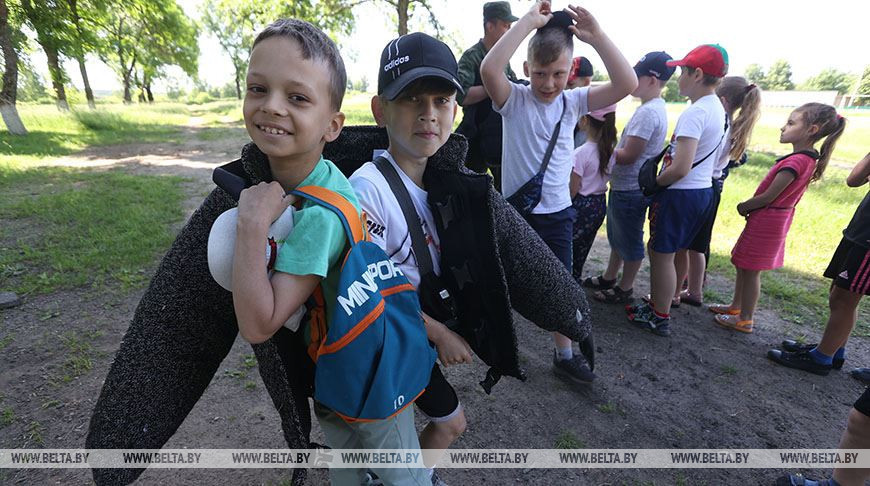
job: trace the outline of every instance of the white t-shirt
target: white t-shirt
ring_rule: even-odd
[[[383,249],[393,262],[397,264],[413,286],[419,287],[420,277],[416,256],[413,254],[411,238],[405,218],[397,199],[392,192],[388,183],[373,162],[367,162],[356,171],[348,180],[356,193],[361,209],[367,214],[367,224],[371,240]],[[387,151],[380,153],[394,166],[407,190],[418,215],[432,260],[434,272],[440,276],[440,244],[432,213],[427,202],[427,192],[416,185],[399,167]]]
[[[731,121],[729,116],[729,126],[725,132],[725,136],[720,146],[716,164],[714,167],[713,178],[718,179],[722,177],[723,170],[726,168],[730,161],[730,150],[732,145],[731,136]]]
[[[566,98],[565,109],[557,140],[544,177],[541,200],[531,213],[538,214],[551,214],[565,209],[571,205],[569,186],[570,174],[573,163],[574,138],[573,131],[580,117],[588,112],[587,103],[588,87],[565,90],[549,104],[544,104],[536,99],[529,86],[511,83],[511,92],[506,102],[500,109],[493,105],[493,109],[503,116],[502,191],[506,198],[513,194],[539,171],[549,142],[563,108],[562,95]]]
[[[663,168],[671,162],[676,150],[676,140],[680,137],[692,138],[698,140],[697,149],[692,164],[709,155],[705,160],[689,172],[686,176],[672,184],[668,189],[704,189],[712,186],[713,169],[718,159],[718,146],[722,140],[725,127],[725,111],[718,97],[714,94],[710,94],[699,99],[681,114],[678,120],[673,134],[670,155],[665,161]]]
[[[581,177],[581,183],[579,189],[578,194],[584,196],[603,194],[606,193],[609,174],[602,175],[599,170],[599,155],[597,142],[588,141],[575,150],[573,155],[574,159],[573,172]],[[609,162],[608,173],[611,170],[614,159],[611,157]]]
[[[618,143],[617,149],[624,148],[628,135],[648,141],[642,153],[633,164],[614,164],[611,173],[611,190],[622,191],[641,190],[638,181],[638,174],[641,166],[648,159],[656,156],[663,150],[668,126],[666,105],[663,99],[659,97],[648,101],[637,108],[625,127]]]

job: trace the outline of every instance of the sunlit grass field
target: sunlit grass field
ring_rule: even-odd
[[[167,180],[144,185],[116,174],[104,177],[80,171],[69,172],[31,167],[41,161],[101,145],[180,141],[187,135],[182,132],[189,126],[199,127],[195,136],[208,141],[230,136],[245,140],[240,100],[228,99],[197,105],[165,102],[148,105],[101,104],[96,112],[79,105],[70,113],[61,113],[52,105],[19,105],[20,114],[31,135],[17,138],[0,131],[0,186],[3,190],[0,218],[29,218],[47,225],[57,225],[59,221],[104,217],[92,212],[68,212],[67,206],[80,205],[133,215],[136,199],[128,196],[153,185],[174,195],[162,201],[143,192],[142,202],[150,205],[132,221],[155,220],[165,229],[179,214],[165,202],[178,201],[178,182]],[[844,182],[847,170],[870,150],[870,111],[848,110],[843,113],[849,123],[823,181],[811,185],[798,208],[787,243],[785,268],[763,274],[763,305],[775,308],[787,319],[822,323],[827,311],[827,291],[830,281],[820,277],[841,237],[841,233],[867,189],[849,189]],[[735,212],[736,204],[750,197],[776,157],[790,152],[791,147],[778,143],[779,129],[792,109],[785,108],[764,108],[750,144],[750,163],[733,171],[727,180],[713,238],[711,270],[733,277],[729,252],[744,226],[744,219]],[[40,250],[25,241],[17,256],[0,258],[0,285],[15,279],[22,291],[57,288],[64,281],[78,283],[92,262],[80,246],[63,247],[63,240],[78,245],[90,237],[85,231],[51,242],[63,252],[82,255],[78,262],[33,263]],[[343,107],[347,125],[374,124],[369,108],[371,94],[347,93]],[[51,272],[25,279],[17,278],[27,266],[79,269],[61,278],[52,277]],[[113,274],[116,279],[124,279],[143,264],[123,252],[111,263],[122,270]],[[146,246],[133,253],[153,254],[156,248],[169,243],[165,232],[156,236],[138,235]],[[619,104],[616,122],[620,130],[639,103],[630,101]],[[51,196],[40,196],[40,204],[27,203],[20,199],[30,189],[37,192],[53,185]],[[668,104],[670,130],[687,104]],[[74,185],[87,188],[85,200],[72,197]],[[0,234],[5,244],[15,239],[9,230]],[[865,309],[861,322],[867,324],[870,313]],[[117,194],[103,189],[117,186]],[[708,299],[730,297],[709,294]],[[860,333],[870,333],[870,327],[862,327]],[[116,229],[125,234],[134,229]]]

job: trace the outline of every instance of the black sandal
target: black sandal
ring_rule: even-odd
[[[623,290],[619,286],[615,286],[610,289],[601,290],[593,293],[593,298],[598,301],[609,304],[631,304],[635,299],[632,297],[633,289]]]
[[[588,277],[583,280],[582,284],[584,287],[591,288],[599,290],[603,290],[610,289],[614,287],[618,279],[608,280],[603,278],[603,275],[600,275],[596,277]]]

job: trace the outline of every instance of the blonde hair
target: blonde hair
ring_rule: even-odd
[[[749,84],[743,76],[729,76],[724,78],[716,91],[717,96],[723,97],[728,103],[731,116],[739,109],[739,114],[733,120],[731,127],[731,141],[729,156],[729,160],[739,160],[744,153],[749,142],[753,128],[760,115],[760,89],[754,84]]]
[[[809,125],[817,125],[819,130],[812,139],[813,144],[824,137],[825,139],[819,151],[820,155],[811,181],[816,181],[821,179],[837,142],[845,129],[846,119],[838,114],[833,106],[820,103],[807,103],[794,110],[802,115],[804,120]]]

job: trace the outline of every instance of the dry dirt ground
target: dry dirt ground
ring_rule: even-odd
[[[480,362],[446,370],[464,405],[469,426],[455,448],[549,448],[571,436],[581,448],[835,448],[844,427],[846,414],[864,388],[842,371],[821,377],[780,367],[765,359],[765,351],[784,337],[806,334],[815,339],[819,331],[786,323],[769,311],[760,312],[756,334],[740,335],[715,327],[708,311],[685,306],[675,311],[672,337],[662,338],[630,327],[620,307],[593,304],[595,339],[598,350],[595,385],[577,389],[554,377],[551,367],[551,337],[526,321],[520,321],[518,336],[528,381],[504,378],[488,397],[478,384],[486,370]],[[0,351],[0,411],[9,410],[0,423],[0,448],[83,448],[90,415],[104,378],[144,288],[127,293],[78,289],[27,298],[20,307],[0,311],[0,334],[7,344]],[[166,448],[285,448],[277,415],[261,381],[249,346],[239,338],[206,392]],[[181,144],[127,145],[94,149],[50,163],[122,170],[140,174],[175,174],[185,176],[188,215],[211,189],[210,174],[215,165],[236,158],[243,134],[217,141],[199,141],[191,127],[189,140]],[[769,484],[783,471],[734,469],[560,469],[445,469],[439,473],[449,484],[707,484]],[[149,468],[136,484],[289,484],[289,470],[179,470]],[[92,484],[89,470],[33,469],[0,471],[1,484]],[[855,337],[850,344],[846,367],[870,364],[867,340]],[[587,264],[587,274],[599,273],[606,258],[607,242],[599,237]],[[709,285],[721,295],[729,295],[731,283],[714,277]],[[647,292],[647,268],[643,268],[636,295]],[[312,484],[324,484],[327,478],[323,470],[311,472]],[[323,442],[316,427],[314,440]]]

